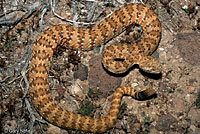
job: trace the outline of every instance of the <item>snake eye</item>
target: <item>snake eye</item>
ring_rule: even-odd
[[[120,58],[114,58],[114,61],[118,62],[122,62],[126,59]]]

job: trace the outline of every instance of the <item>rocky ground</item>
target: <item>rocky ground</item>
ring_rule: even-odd
[[[157,51],[152,55],[160,61],[163,68],[162,75],[158,76],[149,76],[141,71],[137,68],[132,68],[126,75],[117,76],[106,72],[101,63],[101,55],[102,47],[88,52],[78,51],[75,49],[58,46],[54,53],[53,61],[49,75],[49,80],[52,96],[57,103],[65,109],[85,115],[95,117],[101,117],[106,115],[110,106],[112,95],[116,88],[124,85],[133,87],[140,91],[151,85],[158,89],[156,96],[145,101],[139,101],[127,96],[123,97],[122,103],[115,128],[104,133],[109,134],[200,134],[200,37],[200,0],[161,0],[157,1],[151,0],[144,0],[143,3],[151,8],[157,13],[162,25],[162,37]],[[90,26],[101,20],[124,4],[130,2],[135,2],[130,0],[122,1],[70,1],[60,0],[52,3],[46,0],[35,1],[15,0],[2,0],[0,3],[0,98],[0,133],[21,133],[34,133],[38,134],[42,133],[55,134],[85,134],[86,132],[75,130],[67,130],[54,126],[43,120],[39,114],[35,111],[28,93],[28,66],[31,54],[31,45],[37,34],[48,27],[60,24],[68,24],[73,23],[73,25],[84,27]],[[136,35],[137,30],[127,32],[126,31],[108,43],[108,45],[113,43],[122,42],[121,39],[128,39],[130,35]]]

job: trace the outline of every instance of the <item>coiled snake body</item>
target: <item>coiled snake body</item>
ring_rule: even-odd
[[[146,72],[153,73],[160,73],[161,67],[158,61],[154,58],[150,56],[157,47],[161,36],[161,25],[155,13],[149,8],[141,4],[130,4],[121,8],[91,28],[80,28],[73,26],[60,25],[49,28],[37,36],[32,47],[32,57],[30,65],[29,77],[30,87],[30,94],[32,98],[32,101],[37,111],[49,122],[59,127],[83,130],[93,132],[103,132],[113,127],[116,121],[122,96],[126,94],[134,97],[140,99],[150,96],[156,92],[156,90],[151,88],[137,93],[132,87],[123,87],[117,88],[113,95],[110,109],[106,117],[98,118],[92,118],[67,111],[58,106],[53,100],[50,94],[48,79],[48,73],[53,54],[53,49],[56,49],[57,44],[66,45],[82,50],[88,50],[106,43],[109,40],[122,32],[124,28],[134,23],[139,24],[143,30],[143,38],[138,44],[122,44],[112,45],[106,48],[103,53],[103,64],[106,69],[114,73],[123,73],[135,64],[138,64],[140,68]],[[117,58],[123,59],[123,61],[116,61]]]

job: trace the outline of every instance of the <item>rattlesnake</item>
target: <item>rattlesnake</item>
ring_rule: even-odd
[[[157,47],[161,36],[161,25],[156,14],[149,8],[141,4],[129,4],[117,10],[112,14],[91,28],[80,28],[73,26],[60,25],[51,27],[39,34],[36,38],[32,47],[32,59],[30,65],[29,75],[30,89],[30,94],[32,98],[32,101],[37,111],[49,122],[62,128],[67,128],[83,130],[93,132],[103,132],[113,127],[114,127],[119,110],[118,109],[120,105],[121,99],[124,94],[132,96],[138,99],[142,99],[150,96],[156,92],[154,88],[149,88],[143,91],[137,92],[131,87],[123,87],[117,88],[113,95],[110,109],[107,116],[100,118],[92,118],[67,111],[57,105],[53,100],[50,94],[48,79],[48,73],[53,54],[53,50],[56,48],[57,44],[70,46],[82,50],[88,50],[106,43],[112,38],[119,34],[128,26],[134,23],[139,24],[143,30],[143,39],[139,43],[129,44],[122,44],[112,45],[106,48],[103,53],[103,64],[106,69],[114,73],[122,73],[126,71],[135,64],[138,64],[140,68],[146,72],[153,73],[161,73],[161,68],[160,63],[154,58],[150,56]],[[117,59],[123,59],[121,60],[115,60]]]

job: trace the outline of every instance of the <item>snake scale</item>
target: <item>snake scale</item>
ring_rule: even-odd
[[[48,71],[49,71],[54,50],[58,44],[65,46],[69,46],[81,50],[90,50],[103,44],[104,44],[114,37],[118,35],[128,26],[134,23],[139,24],[143,30],[142,36],[144,36],[140,42],[132,44],[116,44],[106,47],[103,53],[103,57],[102,61],[105,68],[114,73],[122,73],[126,71],[135,64],[138,64],[141,69],[149,73],[161,73],[161,65],[156,59],[150,56],[157,47],[161,36],[161,25],[156,14],[150,8],[145,6],[142,4],[129,4],[117,10],[108,17],[101,21],[91,28],[79,28],[74,26],[60,25],[51,27],[39,34],[36,38],[32,47],[32,57],[29,68],[29,74],[30,90],[29,90],[32,100],[34,106],[41,116],[51,123],[62,128],[66,128],[75,129],[98,133],[106,131],[114,126],[116,121],[122,96],[125,95],[129,95],[137,99],[142,99],[155,94],[156,90],[152,88],[147,89],[139,92],[130,87],[120,87],[115,90],[112,100],[110,109],[107,116],[99,118],[92,118],[67,111],[57,105],[51,96],[48,81]],[[115,59],[124,59],[120,61]]]

